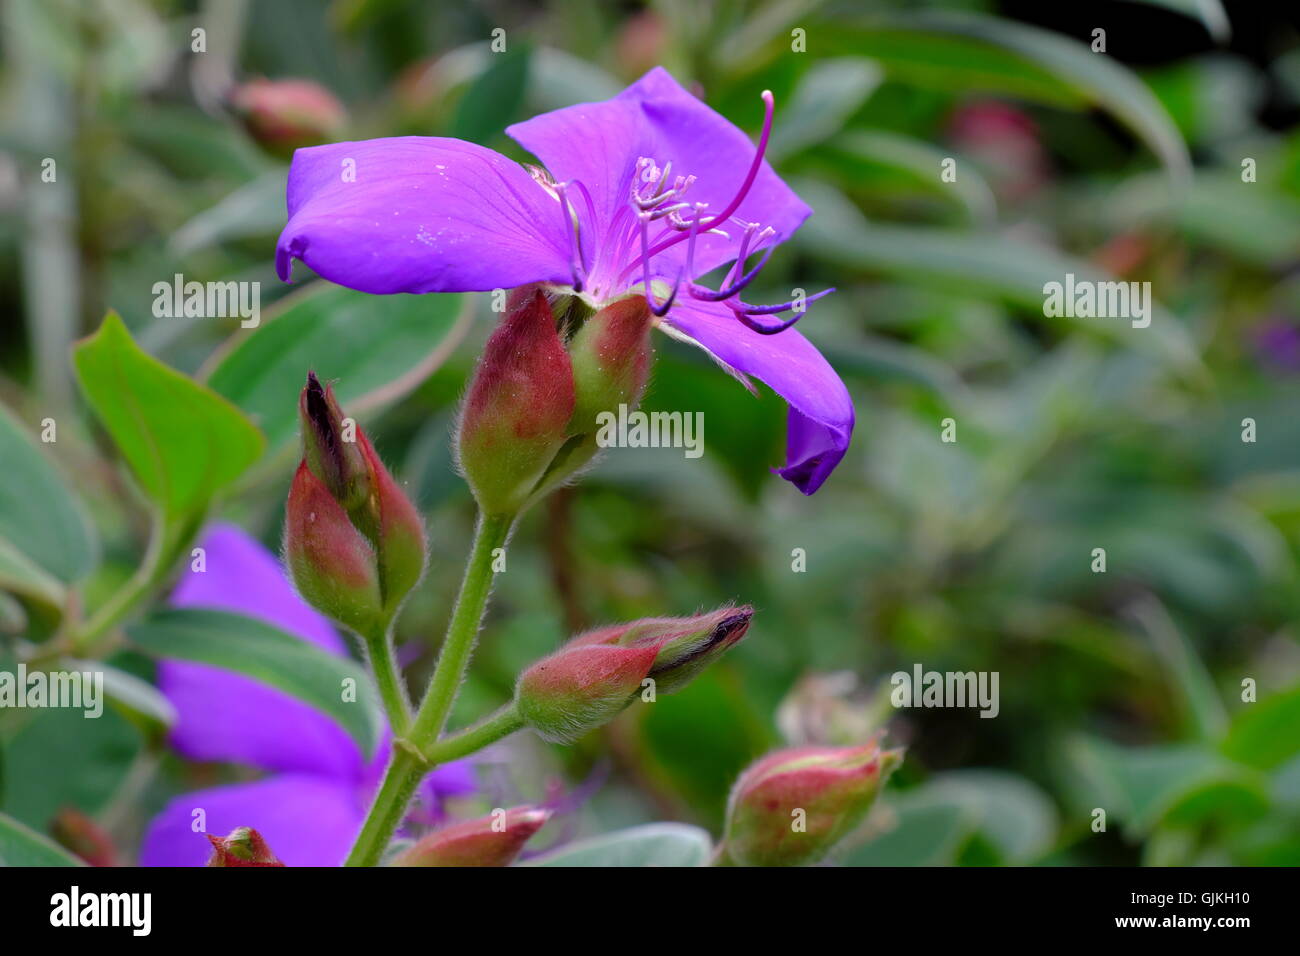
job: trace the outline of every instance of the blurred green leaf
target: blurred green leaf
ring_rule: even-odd
[[[572,843],[521,865],[526,866],[599,867],[694,867],[706,865],[712,850],[712,840],[707,832],[699,828],[677,823],[659,823],[640,826]]]
[[[831,154],[843,157],[845,168],[844,184],[856,193],[864,191],[879,192],[907,189],[920,190],[958,205],[971,222],[990,228],[997,218],[996,201],[990,188],[971,163],[960,163],[960,173],[954,182],[944,182],[939,175],[944,160],[949,157],[949,152],[912,138],[888,131],[851,130],[837,136],[829,145]]]
[[[31,829],[7,815],[0,813],[0,866],[11,867],[70,867],[86,865],[49,838]]]
[[[1248,765],[1266,770],[1276,768],[1300,752],[1300,686],[1285,692],[1267,696],[1255,703],[1245,704],[1232,721],[1223,749],[1227,755]]]
[[[213,205],[208,206],[175,231],[170,240],[170,253],[175,256],[186,256],[224,241],[278,233],[286,221],[284,201],[286,189],[287,169],[275,168],[240,186]]]
[[[80,503],[72,494],[56,470],[28,438],[22,426],[0,405],[0,458],[5,464],[0,470],[0,538],[21,549],[37,565],[61,581],[70,583],[83,577],[95,564],[97,550],[90,523]]]
[[[364,669],[349,659],[329,654],[307,641],[297,638],[257,619],[220,611],[197,609],[162,609],[127,629],[132,645],[156,657],[192,661],[239,673],[298,698],[338,722],[355,739],[365,754],[372,754],[384,727],[369,677]]]
[[[0,538],[0,588],[38,600],[53,606],[62,606],[65,596],[64,584],[38,566],[7,540]]]
[[[488,55],[485,69],[465,92],[460,102],[452,128],[452,136],[476,143],[486,142],[500,133],[514,118],[522,102],[528,78],[531,49],[525,44],[516,42],[508,45],[505,51]]]
[[[388,404],[413,390],[445,360],[467,330],[471,318],[470,297],[462,295],[369,295],[321,281],[289,297],[267,312],[258,328],[237,333],[226,348],[216,356],[207,383],[250,415],[261,427],[274,451],[291,441],[298,427],[298,396],[309,370],[334,384],[340,402],[353,416]]]
[[[1034,245],[998,234],[958,232],[939,228],[869,223],[839,191],[820,182],[800,181],[798,191],[817,212],[799,232],[795,241],[811,254],[841,267],[939,283],[972,296],[992,296],[1023,306],[1032,314],[1043,315],[1045,283],[1062,281],[1072,273],[1077,281],[1113,281],[1088,263],[1045,245]],[[1061,319],[1105,337],[1121,340],[1135,349],[1159,356],[1186,373],[1203,376],[1204,370],[1182,322],[1152,301],[1149,327],[1134,329],[1126,318]]]
[[[788,102],[784,103],[773,129],[768,149],[768,157],[773,163],[825,140],[838,132],[880,84],[882,77],[881,70],[868,60],[852,57],[821,59],[802,75]]]
[[[1009,93],[1066,108],[1103,107],[1127,124],[1155,153],[1178,181],[1188,178],[1191,166],[1185,145],[1161,104],[1135,74],[1112,58],[1092,53],[1088,45],[1049,31],[999,18],[953,11],[929,11],[901,16],[859,30],[839,23],[828,31],[830,47],[874,58],[900,79],[949,92],[978,90]]]
[[[205,507],[217,491],[230,483],[260,456],[265,441],[254,426],[227,400],[150,357],[134,343],[117,313],[109,313],[99,331],[76,346],[74,359],[80,383],[92,408],[113,438],[146,494],[172,519],[189,515]]]

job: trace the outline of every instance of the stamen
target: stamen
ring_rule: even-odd
[[[693,285],[689,289],[690,294],[695,298],[706,301],[722,301],[728,299],[737,294],[747,287],[766,265],[776,247],[771,247],[765,251],[761,260],[752,270],[730,285],[716,292],[705,288]]]
[[[649,270],[649,258],[646,254],[649,245],[648,237],[650,214],[643,212],[638,215],[642,253],[643,291],[651,312],[657,317],[662,317],[667,314],[675,300],[683,275],[680,270],[668,297],[663,304],[656,304],[651,286]]]
[[[569,246],[569,255],[574,292],[582,292],[586,275],[586,266],[583,258],[578,219],[567,198],[567,188],[570,183],[556,183],[554,187],[559,201]]]
[[[776,314],[795,308],[796,304],[795,300],[776,305],[758,306],[745,303],[737,299],[726,304],[746,326],[763,334],[774,334],[785,330],[793,325],[807,313],[806,305],[834,292],[835,288],[829,288],[801,300],[805,307],[789,320],[775,327],[764,327],[747,318],[756,315],[767,315]]]

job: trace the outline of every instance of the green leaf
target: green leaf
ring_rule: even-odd
[[[32,562],[61,581],[68,583],[78,580],[92,568],[96,560],[96,547],[89,522],[79,502],[68,489],[59,474],[27,436],[23,426],[0,405],[0,460],[5,464],[0,470],[0,537],[20,548]]]
[[[959,206],[970,222],[989,227],[996,221],[996,200],[989,186],[976,170],[974,163],[961,163],[961,171],[955,182],[943,182],[938,175],[942,162],[952,153],[938,149],[923,141],[888,131],[853,130],[836,137],[829,145],[833,156],[841,158],[847,180],[855,194],[860,191],[899,193],[905,190],[924,192]]]
[[[478,143],[485,142],[500,134],[514,117],[522,102],[529,72],[530,48],[523,44],[510,44],[505,51],[489,56],[485,69],[465,92],[458,107],[451,134],[457,138]]]
[[[1154,597],[1146,597],[1135,604],[1133,614],[1150,636],[1174,691],[1181,699],[1191,727],[1197,737],[1203,740],[1217,740],[1222,737],[1227,726],[1227,716],[1210,674],[1188,638],[1177,626],[1162,603]]]
[[[230,402],[148,355],[135,344],[118,314],[110,312],[98,332],[76,345],[74,357],[78,378],[94,411],[110,433],[148,497],[156,503],[168,519],[176,519],[202,510],[219,490],[230,483],[258,458],[265,442],[257,430]]]
[[[384,726],[368,674],[352,660],[329,653],[308,642],[255,619],[216,610],[187,609],[163,609],[127,629],[134,646],[156,657],[199,662],[239,673],[298,698],[338,722],[354,738],[366,754],[372,753]],[[240,701],[231,700],[230,707],[240,707]],[[344,693],[349,686],[355,688],[355,694],[348,693]]]
[[[150,683],[128,672],[98,661],[68,660],[64,666],[70,670],[103,672],[104,694],[107,702],[114,706],[133,724],[146,733],[155,733],[167,730],[175,724],[177,717],[175,708],[167,697]]]
[[[31,829],[7,815],[0,813],[0,866],[13,867],[69,867],[84,866],[85,864],[47,837]]]
[[[872,63],[857,56],[823,60],[811,67],[800,79],[788,103],[783,104],[779,121],[775,123],[768,150],[768,157],[774,163],[829,138],[842,128],[846,120],[856,112],[880,84],[883,73]]]
[[[526,866],[592,867],[698,867],[706,864],[713,849],[709,833],[697,827],[674,823],[656,823],[631,828],[569,844],[551,853],[519,865]]]
[[[394,401],[420,384],[447,358],[467,329],[472,313],[469,296],[446,294],[373,296],[321,282],[289,297],[266,314],[260,327],[236,334],[228,350],[219,355],[208,379],[209,386],[244,410],[261,426],[273,451],[291,442],[298,428],[298,396],[310,369],[323,380],[334,381],[338,399],[352,416]]]
[[[53,606],[62,606],[65,596],[65,589],[62,583],[34,563],[7,540],[0,538],[0,589],[32,598]]]
[[[988,16],[945,11],[905,15],[862,27],[836,23],[825,28],[829,52],[846,52],[873,58],[897,79],[949,93],[1001,92],[1068,109],[1104,108],[1121,120],[1154,151],[1171,173],[1183,180],[1191,173],[1187,149],[1165,109],[1136,75],[1107,56],[1093,53],[1088,45],[1043,29]]]
[[[1229,762],[1209,748],[1197,744],[1124,748],[1099,739],[1078,737],[1069,744],[1066,753],[1081,781],[1070,790],[1082,808],[1101,807],[1122,823],[1129,838],[1143,837],[1163,821],[1179,822],[1193,816],[1200,821],[1220,810],[1230,814],[1255,810],[1264,798],[1259,776]],[[1206,805],[1205,794],[1215,795]]]
[[[1223,749],[1227,755],[1250,766],[1270,770],[1280,766],[1300,751],[1300,687],[1294,687],[1288,691],[1266,697],[1255,703],[1248,704],[1233,718]]]
[[[795,240],[801,247],[832,265],[930,283],[975,297],[989,297],[1009,302],[1042,316],[1047,282],[1063,282],[1069,272],[1079,281],[1114,281],[1086,262],[1055,249],[987,232],[961,232],[933,227],[919,227],[867,222],[855,206],[835,188],[813,181],[800,181],[796,189],[817,212],[800,231]],[[1204,369],[1182,321],[1152,301],[1149,327],[1133,328],[1128,318],[1060,319],[1161,358],[1193,377],[1203,377]]]

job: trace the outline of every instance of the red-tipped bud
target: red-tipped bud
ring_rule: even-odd
[[[213,848],[213,854],[206,865],[210,867],[281,867],[285,866],[276,856],[259,832],[249,827],[239,827],[223,838],[209,834],[208,838]]]
[[[552,815],[549,809],[523,806],[504,810],[498,810],[485,817],[445,827],[426,836],[394,859],[390,865],[402,867],[502,867],[510,864],[528,841]]]
[[[458,447],[460,465],[481,509],[489,515],[514,515],[526,505],[565,446],[575,402],[572,365],[557,331],[554,316],[544,293],[536,287],[525,287],[512,294],[505,317],[490,337],[466,399],[459,428]]]
[[[233,91],[230,100],[231,106],[253,138],[269,151],[277,155],[289,156],[295,149],[336,139],[346,124],[346,112],[339,100],[325,88],[311,81],[294,79],[276,80],[258,78],[242,84]]]
[[[602,628],[576,637],[557,652],[530,667],[521,676],[516,689],[516,703],[525,722],[547,740],[569,742],[606,723],[628,706],[639,692],[671,693],[679,689],[746,634],[753,609],[729,607],[693,617],[649,619]]]
[[[293,480],[286,508],[285,539],[287,563],[298,590],[309,603],[342,624],[368,635],[383,630],[423,571],[425,554],[423,525],[416,510],[379,459],[365,433],[341,411],[330,389],[310,374],[300,400],[305,455]]]
[[[753,764],[738,779],[730,796],[723,850],[729,862],[746,866],[793,866],[817,862],[862,821],[888,775],[902,762],[902,751],[881,751],[876,741],[857,747],[802,747],[775,752]]]
[[[621,404],[634,409],[639,402],[648,378],[652,353],[649,336],[653,321],[645,296],[635,295],[618,300],[591,315],[574,335],[569,346],[573,369],[576,403],[570,430],[578,435],[597,431],[597,416],[602,412],[616,412]]]

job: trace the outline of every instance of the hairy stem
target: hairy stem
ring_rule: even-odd
[[[404,736],[409,728],[411,719],[411,708],[396,659],[391,624],[377,633],[363,636],[372,672],[375,678],[386,715],[395,736]]]
[[[372,866],[379,862],[423,775],[436,764],[475,751],[520,726],[510,705],[476,727],[437,744],[467,669],[491,589],[494,554],[507,540],[515,516],[480,516],[466,569],[438,661],[424,697],[406,734],[395,740],[393,754],[376,798],[345,866]]]

